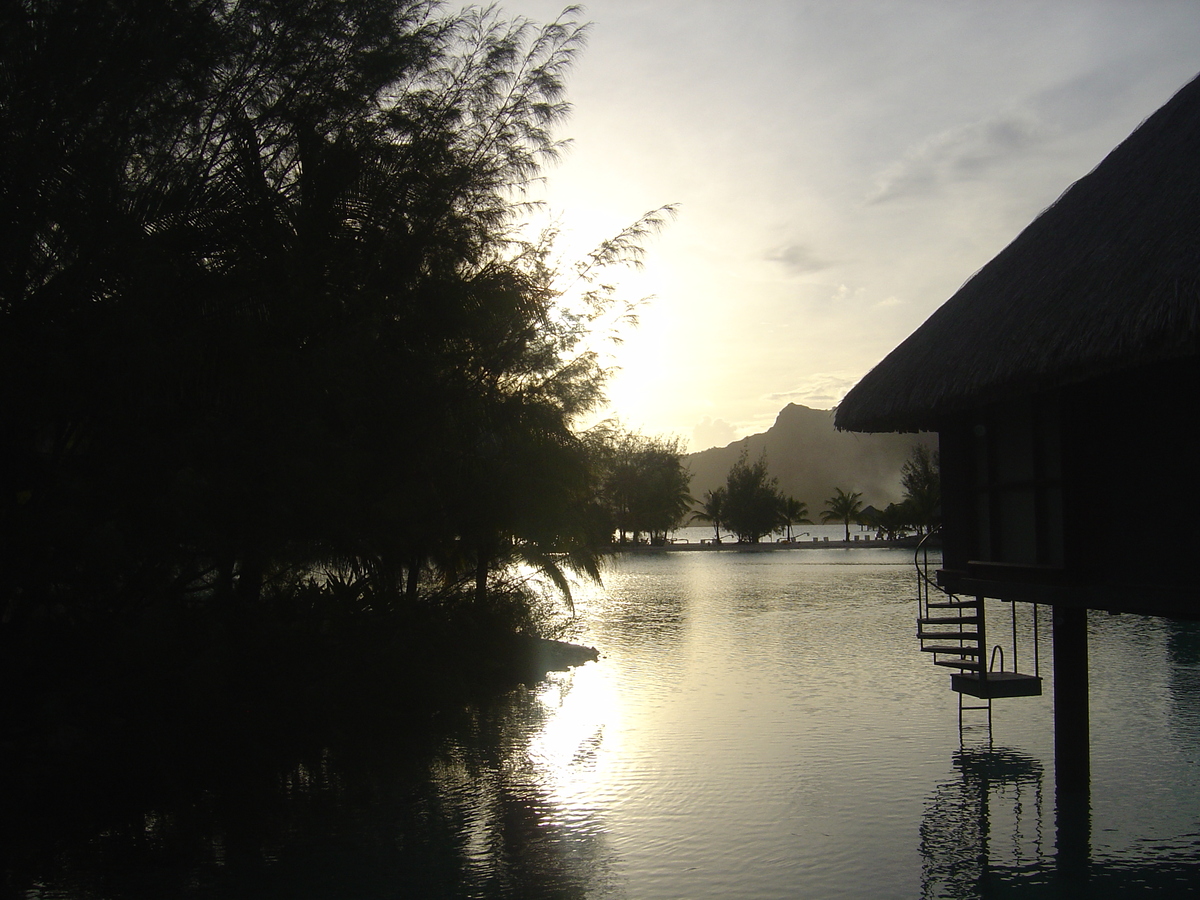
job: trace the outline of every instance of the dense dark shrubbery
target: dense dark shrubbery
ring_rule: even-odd
[[[163,605],[137,616],[110,616],[87,627],[63,627],[61,623],[27,623],[19,642],[7,641],[0,649],[0,674],[6,687],[0,710],[5,724],[0,746],[5,772],[111,755],[163,754],[164,764],[171,756],[161,744],[233,752],[250,740],[317,746],[341,733],[405,734],[430,715],[588,658],[582,647],[548,656],[526,597],[494,594],[484,607],[466,600],[385,610],[342,602],[335,592],[306,588],[293,595],[261,601],[232,627],[201,608]]]

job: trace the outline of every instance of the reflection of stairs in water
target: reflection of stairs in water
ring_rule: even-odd
[[[992,700],[1009,697],[1039,696],[1042,692],[1042,680],[1037,673],[1037,609],[1034,605],[1033,631],[1035,675],[1016,672],[1016,604],[1012,602],[1013,616],[1013,671],[1005,671],[1003,647],[997,645],[987,654],[986,610],[983,598],[966,599],[946,592],[930,577],[927,542],[932,534],[926,537],[917,548],[915,561],[918,577],[918,604],[917,635],[923,652],[932,653],[934,665],[952,669],[951,688],[959,694],[960,716],[965,709],[987,710],[990,727]],[[963,706],[963,694],[986,701],[986,706]]]
[[[1045,775],[1041,762],[1018,751],[990,747],[955,750],[952,759],[956,776],[943,782],[927,797],[919,831],[919,850],[922,861],[922,898],[954,898],[1006,896],[1019,892],[1021,884],[1054,877],[1053,833],[1046,830]]]

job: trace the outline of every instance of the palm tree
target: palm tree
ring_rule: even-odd
[[[786,527],[786,541],[791,542],[793,538],[791,529],[793,524],[812,524],[808,516],[807,504],[792,497],[786,496],[781,498],[779,510],[780,523]]]
[[[835,487],[837,494],[826,501],[826,508],[822,515],[822,522],[839,521],[843,522],[845,527],[845,541],[849,543],[849,523],[857,517],[862,508],[861,499],[861,492],[846,493],[841,488]]]
[[[703,510],[694,513],[691,521],[699,521],[711,523],[714,528],[714,542],[720,544],[720,531],[722,523],[725,502],[727,494],[724,486],[705,492]]]

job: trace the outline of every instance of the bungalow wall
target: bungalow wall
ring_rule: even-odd
[[[939,433],[943,480],[944,584],[963,593],[1146,613],[1200,617],[1195,560],[1200,542],[1197,440],[1194,436],[1200,369],[1196,356],[1090,379],[1052,391],[1033,393],[984,406],[946,421]]]

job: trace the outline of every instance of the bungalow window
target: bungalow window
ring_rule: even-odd
[[[973,429],[976,527],[979,560],[1017,565],[1063,565],[1062,458],[1060,421],[1056,397],[1038,397],[996,405],[985,409]]]

